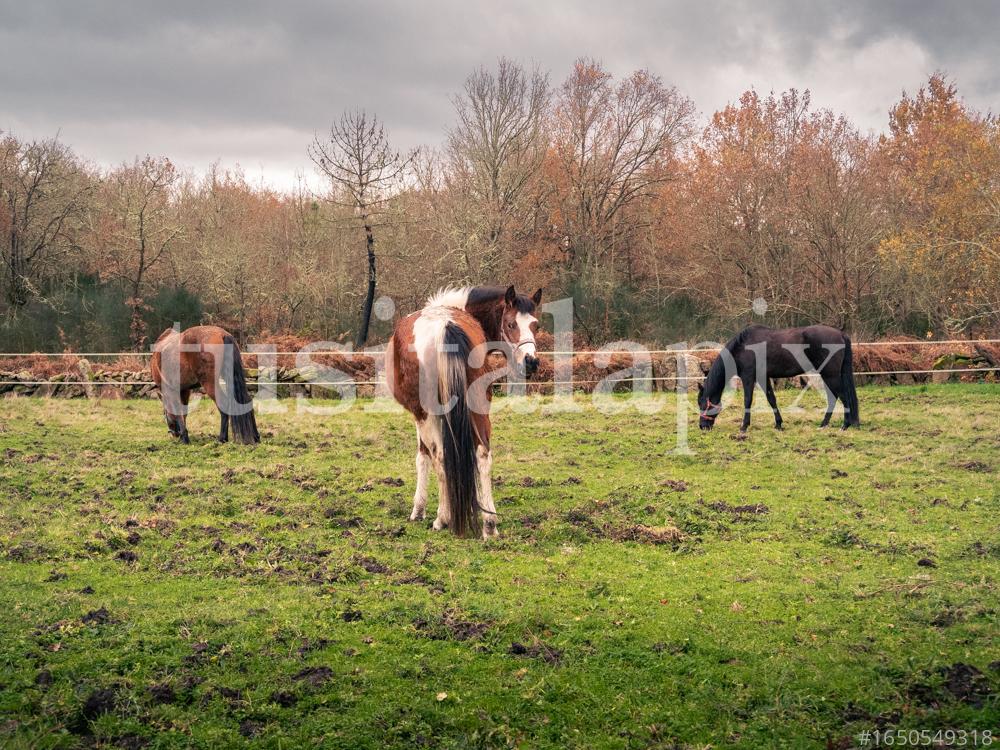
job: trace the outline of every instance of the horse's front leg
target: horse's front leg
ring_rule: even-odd
[[[753,392],[756,382],[752,379],[743,379],[742,381],[744,396],[744,415],[742,424],[740,430],[742,432],[746,432],[750,424],[751,418],[751,411],[753,399]]]
[[[829,424],[833,414],[837,399],[837,395],[833,388],[832,383],[823,377],[824,389],[827,399],[827,407],[824,417],[819,426],[821,428],[826,428]]]
[[[179,425],[179,418],[173,415],[168,410],[164,409],[165,420],[168,427],[168,431],[171,436],[179,438],[181,433]]]
[[[181,389],[180,394],[181,406],[180,413],[177,417],[177,422],[179,429],[179,436],[183,444],[189,444],[190,440],[186,424],[186,417],[189,410],[190,397],[191,393],[191,389]]]
[[[769,378],[765,380],[764,388],[766,397],[775,417],[775,429],[782,429],[783,421],[776,402],[776,397],[771,380]]]

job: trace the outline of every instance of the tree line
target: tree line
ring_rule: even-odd
[[[936,73],[917,92],[901,94],[881,135],[864,132],[843,115],[813,107],[808,92],[759,93],[752,90],[702,122],[692,101],[648,70],[616,79],[595,60],[579,59],[564,82],[554,84],[547,73],[504,59],[473,72],[453,99],[454,121],[439,147],[399,152],[375,114],[348,110],[303,150],[326,183],[318,194],[303,184],[285,192],[251,182],[241,171],[213,166],[201,175],[184,172],[165,157],[146,156],[111,168],[97,168],[56,138],[30,141],[0,132],[0,344],[12,350],[145,348],[170,323],[218,322],[245,339],[283,333],[363,344],[386,337],[392,322],[372,318],[373,299],[388,294],[403,315],[444,284],[513,282],[526,288],[545,287],[547,299],[574,296],[577,331],[595,342],[619,338],[658,342],[722,335],[752,320],[778,325],[824,322],[857,334],[976,335],[1000,330],[1000,123],[964,103],[953,81]]]

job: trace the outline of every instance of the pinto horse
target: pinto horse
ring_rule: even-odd
[[[389,388],[396,400],[413,415],[416,424],[418,444],[416,460],[417,483],[410,520],[423,520],[426,505],[429,468],[433,465],[439,480],[439,504],[433,528],[438,530],[448,527],[458,536],[468,535],[481,527],[476,511],[482,512],[482,533],[484,538],[496,534],[495,508],[492,497],[489,406],[491,395],[489,388],[478,385],[485,373],[485,336],[481,327],[472,316],[456,308],[432,306],[404,317],[397,324],[387,347],[386,376]],[[470,356],[478,347],[482,361],[478,367],[470,363]]]
[[[844,428],[860,426],[857,396],[854,379],[851,340],[841,330],[822,325],[783,329],[773,329],[755,324],[743,330],[725,345],[698,390],[701,430],[711,429],[721,408],[721,397],[726,384],[735,373],[742,382],[744,401],[744,417],[740,432],[745,432],[749,426],[754,387],[758,384],[764,391],[775,418],[775,429],[782,429],[782,418],[777,405],[771,378],[793,377],[809,372],[818,372],[825,383],[828,406],[820,427],[828,427],[837,399],[844,405]]]
[[[417,428],[416,485],[410,521],[423,520],[427,501],[429,472],[432,465],[438,477],[439,503],[433,527],[438,530],[448,527],[459,537],[481,530],[484,539],[497,534],[497,519],[492,493],[491,424],[489,414],[492,392],[485,354],[505,344],[521,372],[529,375],[537,369],[534,336],[538,324],[532,313],[541,297],[540,289],[532,299],[516,294],[513,287],[449,289],[432,296],[423,309],[400,320],[387,347],[386,379],[393,396],[413,415]]]
[[[219,441],[225,443],[229,438],[229,429],[232,424],[234,440],[239,443],[254,444],[260,440],[239,347],[232,336],[222,328],[214,326],[196,326],[181,332],[172,328],[165,330],[154,344],[151,365],[153,379],[160,391],[165,417],[170,434],[186,444],[190,442],[186,422],[186,417],[191,391],[199,387],[213,400],[219,410],[221,418]]]

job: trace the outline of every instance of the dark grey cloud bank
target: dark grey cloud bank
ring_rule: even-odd
[[[449,97],[473,68],[505,55],[551,70],[554,83],[563,79],[576,56],[595,56],[617,74],[646,66],[693,98],[701,111],[708,114],[748,89],[810,88],[816,104],[844,111],[865,128],[882,129],[888,108],[903,88],[913,90],[935,69],[954,75],[968,101],[983,109],[995,109],[1000,87],[995,48],[1000,15],[999,2],[834,2],[815,7],[805,2],[553,2],[513,0],[504,3],[434,2],[64,2],[0,0],[0,127],[31,138],[56,133],[92,160],[107,164],[147,153],[168,155],[179,163],[200,169],[215,159],[242,165],[249,174],[283,187],[291,184],[295,170],[311,173],[304,150],[309,139],[345,107],[365,107],[380,114],[401,146],[439,142],[452,117]]]

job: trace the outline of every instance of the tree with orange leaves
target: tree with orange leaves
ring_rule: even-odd
[[[899,302],[909,314],[923,316],[930,328],[943,327],[954,332],[994,326],[1000,321],[1000,175],[1000,125],[995,117],[982,115],[970,109],[960,98],[956,87],[941,74],[934,74],[914,96],[905,94],[890,113],[890,134],[882,139],[882,147],[890,165],[896,229],[882,244],[881,252],[894,273],[892,280],[899,292]]]

